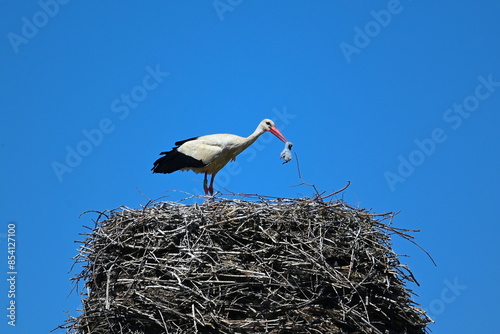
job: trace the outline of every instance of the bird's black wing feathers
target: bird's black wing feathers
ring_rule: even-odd
[[[160,155],[164,155],[155,161],[152,169],[153,173],[170,173],[174,172],[183,168],[200,168],[205,166],[206,164],[201,161],[183,153],[182,153],[177,150],[180,146],[186,142],[197,139],[199,137],[195,137],[185,140],[176,142],[175,145],[171,151],[161,152]]]
[[[194,137],[184,140],[176,142],[175,143],[176,147],[178,147],[185,143],[189,141],[198,139],[200,137]]]
[[[194,137],[184,140],[175,142],[174,147],[172,147],[172,150],[174,150],[178,148],[183,144],[189,141],[198,139],[200,137]],[[167,154],[172,151],[164,151],[166,152],[161,152],[160,155],[163,154]]]

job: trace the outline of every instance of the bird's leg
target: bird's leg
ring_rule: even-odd
[[[213,175],[212,173],[210,185],[209,188],[209,190],[212,196],[213,196],[214,192],[213,186],[214,180],[216,173],[214,173]]]
[[[204,186],[205,195],[209,195],[209,190],[208,186],[207,173],[204,174],[203,188]]]

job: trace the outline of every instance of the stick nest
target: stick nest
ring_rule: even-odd
[[[390,243],[392,235],[396,234],[411,240],[410,231],[392,227],[383,222],[392,220],[393,214],[377,215],[351,207],[340,201],[325,202],[321,199],[276,199],[260,198],[260,200],[217,200],[191,205],[163,201],[139,210],[123,208],[101,213],[95,226],[82,242],[75,263],[82,263],[83,269],[73,280],[84,282],[82,315],[70,317],[62,327],[71,333],[289,333],[425,333],[431,319],[412,300],[412,291],[405,286],[406,281],[416,282],[410,270],[400,262]]]

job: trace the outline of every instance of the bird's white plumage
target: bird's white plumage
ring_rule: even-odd
[[[205,173],[212,174],[217,172],[225,166],[230,160],[235,160],[237,155],[253,143],[244,138],[236,135],[228,134],[215,134],[198,137],[197,139],[186,142],[177,149],[181,153],[188,155],[193,158],[202,161],[206,166],[199,168],[186,168],[182,170],[192,170],[198,173]]]

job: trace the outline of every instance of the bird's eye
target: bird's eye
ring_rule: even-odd
[[[269,120],[268,122],[267,120],[266,125],[271,126],[271,122]]]

